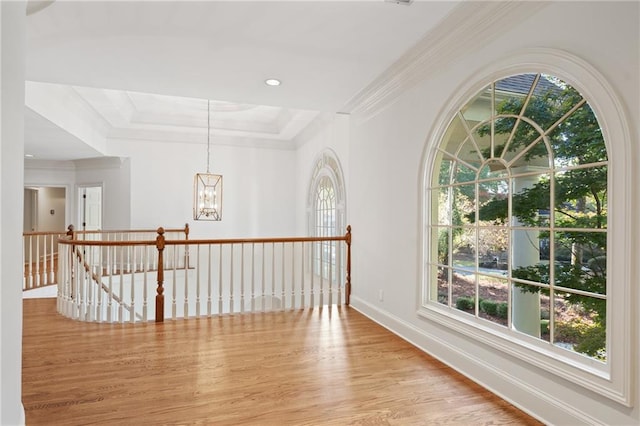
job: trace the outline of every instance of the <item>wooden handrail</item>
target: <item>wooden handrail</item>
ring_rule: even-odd
[[[208,239],[186,240],[171,240],[165,239],[165,245],[194,245],[213,244],[217,245],[236,244],[265,243],[312,242],[341,241],[347,241],[347,235],[343,236],[323,237],[285,237],[263,238],[248,238],[226,239]],[[91,246],[120,246],[143,245],[156,245],[156,240],[109,241],[85,240],[78,240],[60,239],[58,243],[65,244],[75,244]],[[163,230],[164,234],[168,231]]]

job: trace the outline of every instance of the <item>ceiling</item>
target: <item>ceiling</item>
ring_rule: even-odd
[[[418,42],[453,10],[459,2],[415,1],[408,6],[381,0],[347,1],[130,1],[116,2],[57,0],[27,17],[27,80],[67,86],[108,124],[106,137],[161,137],[165,135],[191,133],[196,137],[206,129],[206,99],[212,99],[213,127],[218,137],[251,139],[255,141],[290,141],[320,112],[344,112],[348,103]],[[28,104],[25,125],[25,151],[43,159],[95,155],[79,138],[67,133],[47,117],[29,110]],[[270,77],[283,81],[279,87],[270,87],[263,83]],[[55,142],[56,150],[42,140]]]

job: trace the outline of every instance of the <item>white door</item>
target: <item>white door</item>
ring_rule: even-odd
[[[97,230],[102,229],[102,186],[88,186],[79,188],[79,220],[82,230]]]

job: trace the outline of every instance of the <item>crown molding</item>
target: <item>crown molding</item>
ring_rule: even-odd
[[[363,119],[370,118],[396,99],[405,91],[417,84],[430,74],[441,72],[444,66],[486,44],[501,34],[525,20],[549,4],[548,2],[530,2],[518,1],[488,2],[464,1],[453,9],[442,21],[430,31],[412,48],[403,55],[376,79],[347,103],[341,112],[357,114]]]

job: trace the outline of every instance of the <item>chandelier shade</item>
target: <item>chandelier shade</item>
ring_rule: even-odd
[[[193,220],[222,221],[222,175],[210,173],[209,169],[210,149],[210,102],[208,99],[207,104],[207,168],[206,173],[196,173],[194,180]]]
[[[196,173],[194,181],[194,220],[203,220],[220,221],[222,217],[222,175],[207,173]]]

